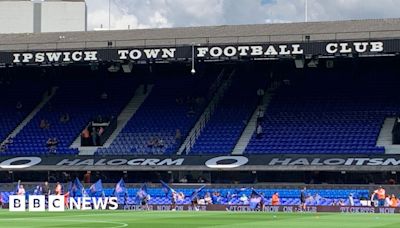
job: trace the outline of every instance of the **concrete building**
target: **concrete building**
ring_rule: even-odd
[[[23,0],[0,0],[0,33],[30,33],[53,32],[87,31],[87,10],[85,0]]]

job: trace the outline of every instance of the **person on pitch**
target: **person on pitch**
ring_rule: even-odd
[[[279,194],[280,193],[276,192],[272,195],[271,204],[273,206],[278,206],[280,203]]]
[[[373,201],[375,197],[376,196],[378,200],[378,207],[383,207],[385,204],[386,194],[385,190],[382,186],[378,186],[380,187],[376,190],[374,192],[371,197],[371,201]]]
[[[176,191],[172,191],[171,204],[171,209],[172,211],[176,211],[176,209],[177,205],[176,205],[179,195]]]
[[[54,191],[55,195],[61,195],[62,193],[62,187],[60,183],[58,182],[57,181],[56,186]]]
[[[303,188],[300,193],[300,209],[301,211],[305,211],[306,209],[306,197],[307,199],[306,192],[306,187],[303,187]]]

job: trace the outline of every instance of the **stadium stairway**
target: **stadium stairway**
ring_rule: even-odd
[[[50,101],[52,97],[56,94],[58,87],[54,87],[51,89],[51,93],[49,96],[47,90],[43,95],[43,99],[31,112],[6,138],[0,145],[1,145],[5,144],[8,138],[13,138],[29,123],[44,106]]]
[[[232,83],[232,76],[236,73],[233,70],[230,74],[229,78],[224,82],[221,85],[215,93],[215,95],[211,101],[209,103],[205,110],[200,117],[179,149],[177,153],[178,155],[187,154],[189,153],[195,142],[202,130],[206,125],[213,113],[218,104],[223,98],[227,90],[228,90]],[[220,73],[222,74],[225,72],[223,71]]]
[[[210,119],[202,130],[200,135],[196,139],[195,144],[191,147],[190,152],[192,154],[231,154],[241,135],[245,129],[249,120],[251,117],[259,102],[257,95],[257,90],[261,88],[266,88],[267,82],[267,78],[264,71],[242,67],[237,69],[236,75],[233,80],[232,84],[224,96],[219,103]]]
[[[273,95],[273,89],[268,89],[270,90],[266,90],[265,94],[262,99],[262,104],[258,106],[257,107],[251,117],[246,127],[242,133],[238,141],[233,150],[232,155],[242,155],[244,152],[251,138],[255,131],[257,126],[258,112],[260,108],[265,111],[268,107]]]
[[[204,109],[209,102],[210,96],[218,87],[214,88],[212,83],[217,80],[214,76],[218,74],[215,72],[208,72],[202,77],[194,77],[186,72],[177,72],[169,78],[163,77],[158,78],[155,82],[151,93],[138,110],[128,122],[108,148],[99,148],[95,153],[99,155],[160,155],[176,153],[181,144],[181,140],[175,138],[177,129],[181,131],[181,139],[185,139],[196,122],[204,111]],[[154,144],[154,139],[159,143],[163,144]],[[219,73],[222,70],[217,69]]]
[[[117,122],[117,127],[113,133],[101,148],[108,148],[114,140],[140,107],[145,100],[152,91],[153,85],[149,85],[147,93],[143,94],[144,85],[141,85],[136,89],[135,94],[123,110],[118,117]],[[80,134],[71,146],[71,148],[77,148],[79,151],[79,155],[94,155],[96,151],[99,147],[81,147],[81,139]]]
[[[377,142],[377,146],[384,147],[385,149],[385,153],[388,154],[400,154],[400,145],[393,145],[392,140],[392,130],[394,125],[395,119],[394,117],[388,117],[390,118],[386,118],[383,125],[382,126],[381,131],[378,138]]]

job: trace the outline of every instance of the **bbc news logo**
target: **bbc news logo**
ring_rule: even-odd
[[[61,212],[67,209],[86,210],[114,210],[118,209],[118,203],[117,197],[109,197],[101,198],[89,197],[69,198],[69,202],[66,203],[64,196],[50,195],[47,201],[48,208],[47,206],[48,211],[53,212]],[[28,202],[28,210],[34,212],[41,212],[46,211],[46,199],[44,195],[39,195],[29,196],[27,201],[25,196],[15,195],[11,195],[9,198],[9,211],[16,212],[21,212],[26,211],[26,205]]]

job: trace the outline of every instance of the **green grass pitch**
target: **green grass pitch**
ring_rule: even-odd
[[[267,227],[322,228],[338,227],[343,228],[373,228],[400,228],[400,215],[396,214],[350,214],[328,213],[317,213],[313,214],[303,213],[262,213],[256,212],[252,213],[236,212],[179,212],[175,211],[159,212],[113,211],[76,211],[44,213],[40,212],[9,212],[5,210],[0,210],[0,228],[29,227],[64,227],[73,228],[80,227],[84,228],[88,227],[105,228],[139,227],[142,228],[148,227],[155,228],[194,228],[207,227],[230,228],[242,227],[247,228],[258,227],[263,228]]]

